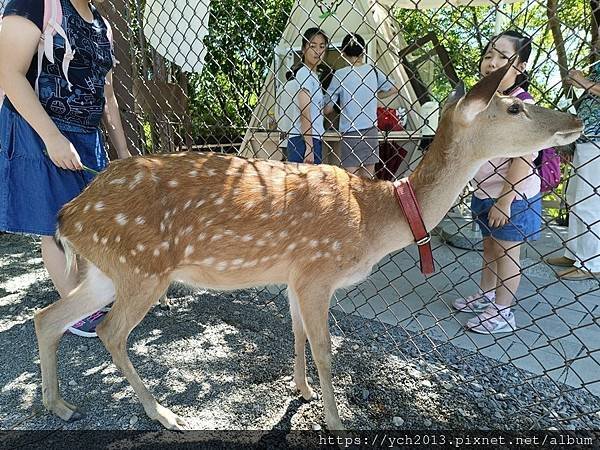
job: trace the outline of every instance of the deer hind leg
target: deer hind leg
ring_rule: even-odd
[[[43,403],[47,409],[66,421],[79,419],[81,415],[75,406],[63,400],[60,395],[57,373],[57,349],[61,338],[67,328],[82,318],[87,316],[112,302],[114,298],[114,287],[112,281],[98,269],[91,264],[87,269],[82,282],[66,297],[48,306],[35,314],[34,321],[38,343],[42,380],[42,389]]]
[[[186,421],[158,403],[154,397],[146,387],[129,359],[127,352],[127,340],[130,333],[139,323],[168,287],[169,282],[165,279],[157,279],[153,281],[151,279],[139,280],[129,279],[118,284],[116,302],[101,324],[97,327],[97,334],[111,355],[114,363],[121,371],[131,385],[142,404],[148,416],[153,420],[157,420],[168,429],[175,430],[183,430],[187,425]]]
[[[331,292],[330,285],[317,283],[313,280],[306,280],[302,283],[291,287],[297,294],[298,305],[305,331],[309,341],[313,357],[318,370],[325,411],[325,420],[329,430],[340,430],[344,429],[340,420],[331,379],[331,340],[328,325],[328,315]]]
[[[294,382],[297,390],[300,392],[304,399],[309,401],[317,398],[317,396],[312,388],[309,386],[306,375],[306,363],[305,352],[307,337],[304,327],[298,301],[297,295],[291,287],[288,287],[288,297],[290,304],[290,308],[292,320],[292,325],[294,336]]]

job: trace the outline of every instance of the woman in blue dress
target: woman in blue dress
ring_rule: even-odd
[[[79,194],[92,179],[94,173],[104,169],[108,162],[99,126],[103,118],[119,158],[130,157],[112,84],[113,51],[109,26],[89,0],[59,0],[61,14],[57,17],[44,11],[48,2],[37,0],[10,0],[4,11],[0,36],[0,85],[6,93],[0,112],[0,231],[40,235],[43,261],[60,296],[65,297],[77,284],[77,269],[73,267],[67,276],[65,255],[53,240],[58,212],[63,205]],[[104,311],[100,311],[72,326],[68,331],[83,336],[95,336],[95,325],[103,319]],[[50,42],[53,46],[45,52],[40,42]],[[48,28],[48,15],[54,20]]]

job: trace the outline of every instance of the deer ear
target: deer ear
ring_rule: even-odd
[[[513,65],[517,55],[515,55],[506,64],[489,75],[481,79],[467,94],[460,102],[458,107],[468,122],[472,121],[476,116],[487,108],[494,97],[505,75]]]

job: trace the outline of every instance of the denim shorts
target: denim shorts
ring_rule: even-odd
[[[45,153],[45,147],[40,137],[19,114],[5,104],[0,111],[0,231],[51,236],[55,233],[57,214],[62,206],[81,193],[92,180],[94,175],[85,171],[72,171],[58,168]],[[107,166],[108,161],[100,130],[78,132],[60,130],[75,147],[84,165],[96,171],[103,170]]]
[[[288,140],[287,149],[288,161],[300,163],[304,162],[306,147],[305,141],[303,136],[290,136]],[[322,140],[314,138],[313,140],[314,163],[319,165],[322,161]]]
[[[501,227],[497,228],[491,228],[488,221],[488,214],[496,199],[481,199],[473,196],[471,202],[471,209],[473,218],[480,227],[483,237],[487,237],[491,236],[496,239],[500,240],[517,242],[538,240],[540,238],[542,210],[541,194],[538,194],[530,199],[522,200],[515,200],[511,205],[511,215],[508,223]]]

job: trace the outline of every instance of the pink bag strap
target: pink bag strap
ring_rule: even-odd
[[[119,65],[119,62],[116,58],[114,50],[114,46],[113,31],[111,26],[107,19],[103,17],[104,22],[107,28],[107,37],[110,43],[111,50],[111,54],[113,69],[118,63]]]

